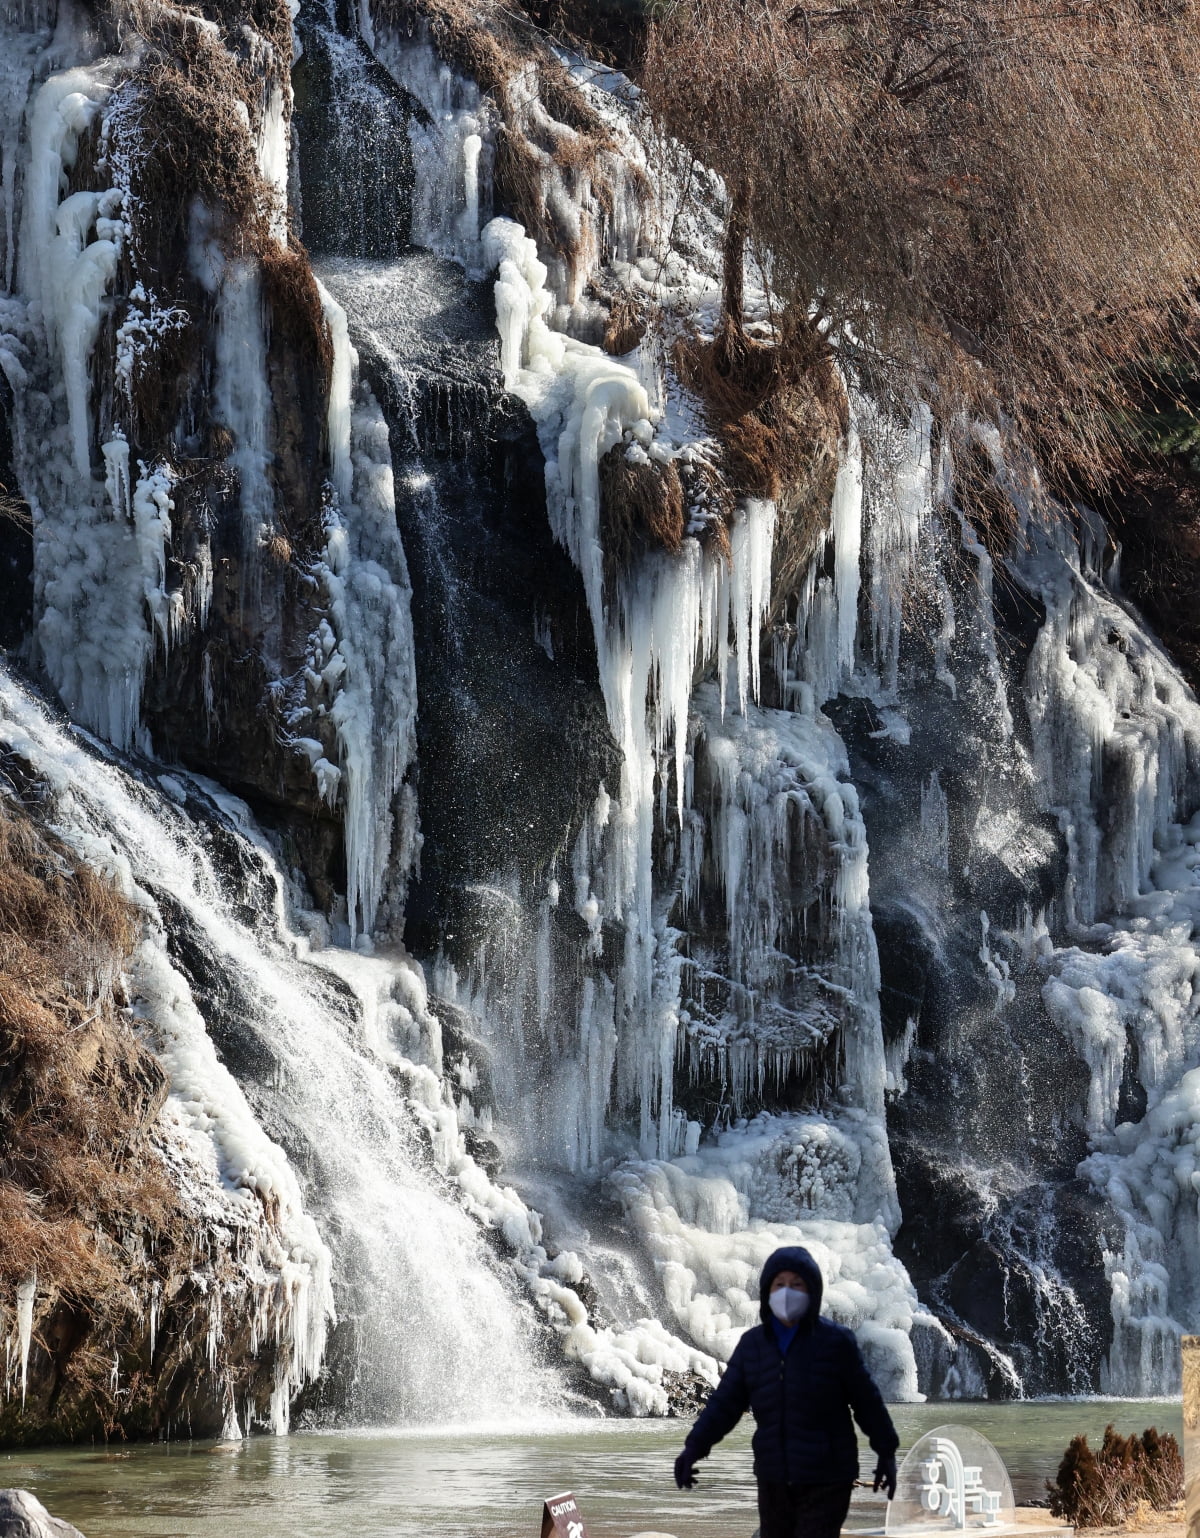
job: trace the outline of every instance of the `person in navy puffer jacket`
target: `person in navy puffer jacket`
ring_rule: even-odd
[[[858,1451],[851,1415],[866,1435],[878,1459],[873,1488],[885,1487],[889,1501],[895,1496],[898,1439],[891,1418],[851,1331],[820,1316],[823,1286],[820,1270],[808,1251],[798,1246],[777,1249],[765,1264],[760,1281],[761,1324],[746,1330],[675,1463],[675,1481],[681,1489],[696,1484],[695,1467],[750,1409],[757,1424],[752,1443],[762,1538],[837,1538],[846,1516],[858,1470]]]

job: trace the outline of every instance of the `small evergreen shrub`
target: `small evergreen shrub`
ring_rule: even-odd
[[[1167,1510],[1183,1497],[1183,1460],[1176,1437],[1149,1428],[1140,1436],[1121,1437],[1110,1423],[1105,1431],[1101,1449],[1094,1453],[1084,1435],[1073,1438],[1066,1451],[1054,1482],[1046,1481],[1051,1513],[1079,1527],[1115,1526],[1125,1522],[1143,1503],[1157,1510]]]

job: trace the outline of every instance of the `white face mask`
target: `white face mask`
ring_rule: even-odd
[[[806,1315],[810,1302],[809,1293],[785,1286],[770,1292],[768,1300],[769,1306],[773,1314],[785,1325],[794,1325]]]

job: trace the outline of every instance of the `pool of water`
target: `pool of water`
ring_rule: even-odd
[[[749,1452],[750,1426],[742,1425],[700,1468],[700,1485],[691,1493],[674,1490],[671,1465],[687,1430],[685,1421],[588,1421],[517,1430],[500,1427],[322,1433],[230,1443],[196,1442],[100,1449],[54,1449],[0,1453],[0,1485],[32,1489],[52,1512],[77,1524],[88,1538],[427,1538],[441,1534],[472,1538],[538,1538],[542,1499],[569,1489],[577,1495],[592,1538],[625,1538],[649,1528],[687,1538],[749,1538],[757,1524]],[[1008,1464],[1018,1503],[1040,1498],[1071,1436],[1082,1432],[1097,1440],[1110,1420],[1125,1434],[1152,1425],[1181,1437],[1182,1415],[1179,1401],[1091,1401],[899,1406],[892,1410],[904,1449],[938,1424],[968,1425],[993,1441]],[[868,1491],[858,1490],[851,1511],[850,1527],[880,1526],[884,1503]],[[863,1475],[874,1465],[864,1448]]]

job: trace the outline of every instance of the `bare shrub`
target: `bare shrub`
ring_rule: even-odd
[[[846,0],[834,5],[762,0],[675,0],[650,31],[645,72],[648,99],[661,122],[725,177],[737,222],[770,253],[770,280],[784,302],[821,325],[845,353],[892,361],[900,388],[928,395],[946,418],[960,405],[1006,413],[1058,467],[1102,475],[1120,454],[1113,423],[1132,390],[1127,365],[1153,348],[1179,346],[1176,315],[1190,308],[1200,261],[1200,31],[1195,0]],[[740,238],[729,252],[740,272]]]
[[[32,529],[32,514],[24,499],[0,483],[0,519],[10,523],[28,534]]]
[[[1046,1481],[1051,1513],[1080,1527],[1118,1526],[1146,1506],[1158,1511],[1171,1509],[1183,1496],[1183,1462],[1177,1440],[1170,1434],[1160,1435],[1155,1428],[1148,1428],[1141,1436],[1121,1437],[1111,1425],[1107,1426],[1100,1451],[1092,1452],[1085,1436],[1073,1438],[1063,1458],[1055,1482]]]

